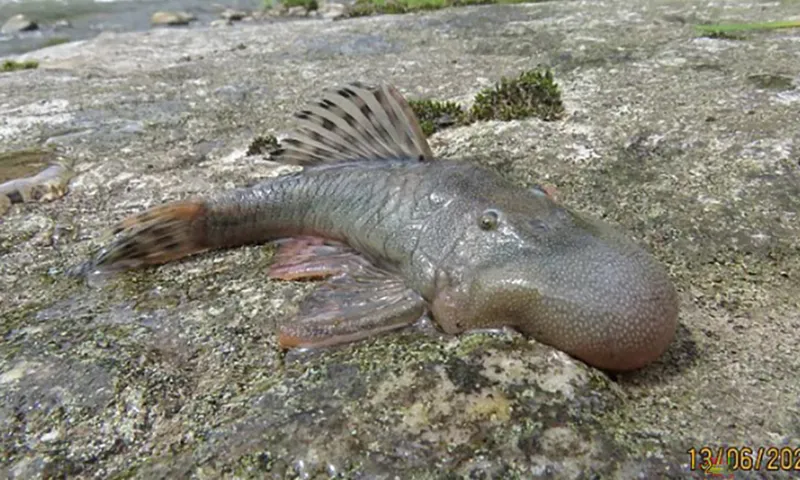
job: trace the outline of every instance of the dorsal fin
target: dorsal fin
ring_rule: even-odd
[[[336,89],[327,90],[319,101],[313,102],[296,114],[297,126],[281,144],[281,148],[273,154],[273,160],[284,164],[313,165],[347,162],[360,160],[415,159],[422,161],[433,161],[433,154],[410,106],[396,88],[390,85],[368,86],[358,82],[354,82]]]

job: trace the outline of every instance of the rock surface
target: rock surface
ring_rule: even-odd
[[[248,23],[225,29],[159,30],[136,34],[113,34],[30,53],[41,68],[0,75],[0,141],[8,151],[52,142],[70,150],[77,164],[69,195],[53,203],[13,205],[0,227],[0,396],[0,465],[13,477],[138,478],[322,478],[339,472],[345,478],[437,477],[444,471],[484,478],[687,478],[692,447],[800,445],[800,356],[796,355],[800,337],[800,221],[800,51],[795,30],[753,33],[740,40],[700,38],[689,24],[705,21],[771,21],[792,15],[790,3],[696,2],[603,0],[482,7],[331,22]],[[276,173],[274,165],[243,153],[255,136],[286,131],[291,113],[328,86],[353,80],[394,82],[408,96],[464,101],[502,75],[513,75],[542,63],[552,65],[563,92],[568,116],[560,121],[487,122],[441,132],[430,139],[436,154],[492,164],[522,181],[555,184],[564,203],[609,218],[646,244],[670,269],[681,295],[681,327],[674,345],[659,362],[641,371],[611,378],[548,348],[507,333],[444,338],[422,328],[321,352],[278,354],[274,330],[312,285],[268,281],[264,273],[273,249],[263,245],[209,254],[157,269],[124,275],[90,286],[62,274],[101,245],[103,230],[124,216],[163,201],[249,184]]]
[[[233,9],[229,8],[224,10],[224,11],[220,13],[220,18],[231,21],[239,21],[243,19],[248,16],[248,12],[241,10]]]

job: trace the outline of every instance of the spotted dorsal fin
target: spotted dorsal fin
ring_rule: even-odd
[[[402,159],[433,160],[433,155],[416,117],[408,103],[392,85],[370,86],[359,83],[351,83],[342,87],[326,91],[320,100],[309,104],[305,109],[295,114],[297,126],[281,143],[279,150],[273,154],[273,160],[281,163],[307,166],[365,160]]]

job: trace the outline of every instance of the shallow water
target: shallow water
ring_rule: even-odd
[[[186,11],[194,14],[198,19],[187,28],[206,25],[211,21],[218,18],[221,11],[228,7],[252,11],[265,5],[263,0],[60,0],[0,0],[0,25],[15,14],[22,13],[39,24],[39,30],[11,35],[0,35],[0,57],[22,53],[59,43],[90,38],[104,31],[123,32],[151,29],[150,16],[158,10],[176,11]],[[58,21],[68,20],[70,26],[60,26]]]

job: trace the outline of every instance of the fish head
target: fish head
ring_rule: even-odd
[[[513,327],[530,337],[559,349],[589,364],[606,370],[621,371],[637,369],[657,359],[673,340],[677,326],[678,300],[674,287],[666,271],[649,253],[605,223],[577,213],[554,202],[549,196],[536,195],[531,198],[517,198],[505,202],[495,201],[478,213],[474,227],[464,236],[465,250],[472,254],[463,260],[462,273],[458,281],[441,288],[432,305],[432,312],[444,330],[451,332],[504,325]]]

